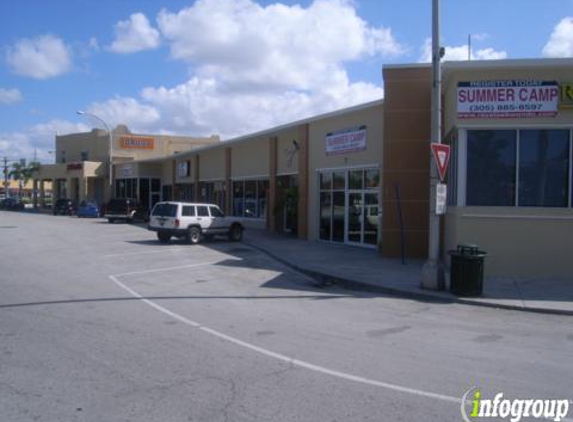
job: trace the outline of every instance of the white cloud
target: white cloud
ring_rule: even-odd
[[[0,133],[0,149],[3,150],[3,154],[11,159],[25,158],[32,161],[35,152],[40,162],[53,162],[54,156],[47,153],[55,148],[55,139],[56,133],[60,135],[69,133],[84,132],[91,130],[88,126],[82,123],[75,123],[58,119],[34,125],[22,131],[7,133]]]
[[[555,27],[548,42],[544,47],[542,53],[544,57],[573,57],[573,17],[565,17]]]
[[[250,0],[199,0],[193,6],[174,13],[163,11],[158,15],[158,24],[163,35],[170,43],[172,57],[189,63],[195,67],[197,75],[207,78],[213,77],[228,84],[256,85],[282,89],[291,86],[305,89],[330,82],[325,76],[342,68],[342,63],[373,55],[394,56],[402,54],[405,50],[393,37],[390,29],[370,27],[357,13],[351,1],[335,0],[316,0],[307,8],[275,4],[264,7]]]
[[[154,126],[160,119],[160,115],[157,109],[149,105],[142,104],[132,98],[121,97],[117,97],[101,103],[93,103],[85,110],[101,118],[112,128],[119,124],[126,124],[129,128],[144,131],[148,130]],[[89,122],[97,127],[101,127],[101,123],[95,120]],[[88,115],[85,119],[90,119]]]
[[[224,139],[269,128],[277,125],[355,104],[382,98],[383,90],[376,86],[364,83],[349,84],[347,80],[342,80],[330,90],[313,91],[309,92],[290,90],[272,93],[240,91],[230,92],[216,80],[195,77],[183,84],[170,88],[145,88],[142,93],[142,100],[153,105],[163,117],[159,123],[163,129],[168,128],[175,132],[203,135],[217,133]]]
[[[22,101],[23,99],[21,94],[19,90],[17,89],[8,89],[0,88],[0,104],[14,104]]]
[[[115,27],[115,39],[109,48],[112,52],[126,54],[157,48],[160,43],[160,35],[159,31],[151,26],[149,21],[145,15],[141,13],[135,13],[127,20],[118,22]]]
[[[472,48],[471,55],[471,60],[498,60],[507,58],[507,53],[504,51],[497,51],[492,48],[477,49]],[[468,45],[467,45],[453,46],[445,46],[445,57],[441,60],[448,61],[468,61]],[[430,38],[427,38],[424,43],[421,49],[422,53],[419,62],[424,63],[431,62],[432,58],[432,43]]]
[[[59,38],[49,34],[30,39],[26,38],[20,40],[13,46],[8,48],[7,55],[7,61],[14,73],[23,76],[31,77],[37,79],[45,79],[55,77],[63,74],[69,71],[72,65],[71,56],[71,49]]]
[[[316,0],[307,7],[278,4],[262,6],[251,0],[198,0],[194,5],[173,13],[164,10],[156,17],[162,37],[170,47],[171,57],[189,64],[189,80],[173,86],[151,86],[142,90],[139,96],[131,98],[117,98],[89,105],[88,110],[102,117],[110,124],[125,123],[133,132],[177,133],[197,135],[219,134],[224,139],[264,129],[322,113],[382,98],[383,90],[380,85],[351,81],[344,66],[349,62],[369,58],[395,57],[404,53],[405,49],[393,36],[389,28],[373,27],[359,17],[352,0]]]

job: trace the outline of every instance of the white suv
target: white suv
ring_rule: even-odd
[[[191,244],[197,244],[203,236],[222,235],[227,235],[231,241],[241,241],[244,228],[240,221],[232,217],[227,217],[216,205],[199,203],[173,202],[158,202],[151,211],[148,229],[157,232],[158,240],[163,243],[168,243],[172,237],[185,238]]]

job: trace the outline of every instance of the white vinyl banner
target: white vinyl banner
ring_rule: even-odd
[[[509,80],[459,82],[457,90],[457,102],[458,118],[462,119],[481,118],[517,118],[540,117],[553,117],[557,114],[559,97],[559,84],[555,81]]]
[[[340,131],[328,133],[326,136],[326,155],[338,155],[366,150],[366,126],[361,126]]]

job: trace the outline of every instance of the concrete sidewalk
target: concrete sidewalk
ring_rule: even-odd
[[[528,279],[517,277],[487,277],[484,281],[484,291],[482,296],[476,298],[458,297],[446,291],[438,292],[420,289],[420,273],[424,261],[409,259],[404,266],[400,259],[383,258],[374,250],[316,241],[305,241],[289,236],[271,234],[263,230],[247,229],[244,235],[244,242],[295,269],[309,275],[325,284],[335,284],[344,288],[389,294],[424,300],[451,302],[516,310],[567,315],[573,315],[573,276],[569,279]],[[487,269],[487,257],[485,264]]]

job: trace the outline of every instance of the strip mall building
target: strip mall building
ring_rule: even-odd
[[[174,154],[162,154],[120,162],[114,158],[114,196],[141,195],[143,185],[150,205],[158,200],[177,199],[218,203],[227,213],[243,218],[246,226],[256,226],[280,233],[293,233],[304,239],[379,249],[382,256],[399,257],[403,249],[408,258],[426,258],[428,249],[431,100],[432,73],[430,65],[391,65],[383,68],[384,99],[274,128],[223,142],[213,142]],[[487,275],[573,276],[573,175],[573,59],[537,59],[492,61],[448,62],[443,64],[443,142],[451,146],[451,158],[447,175],[448,199],[447,213],[442,217],[442,255],[447,262],[447,251],[460,243],[475,243],[488,252],[486,271]]]

